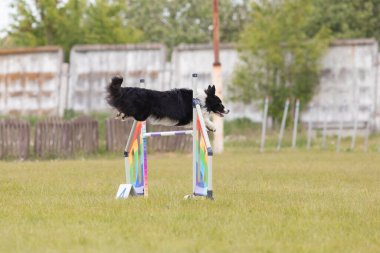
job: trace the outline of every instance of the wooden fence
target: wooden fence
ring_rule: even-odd
[[[149,138],[148,145],[148,150],[155,152],[177,152],[175,151],[184,152],[192,152],[192,135],[179,135],[177,136],[169,136],[153,137]],[[178,127],[156,126],[151,125],[147,125],[147,130],[150,132],[160,132],[169,131],[190,130],[184,128]]]
[[[128,119],[125,121],[118,120],[113,118],[107,118],[105,124],[105,125],[106,147],[107,151],[116,152],[120,152],[122,153],[127,142],[128,137],[133,123],[133,119]]]
[[[37,123],[35,131],[35,145],[34,143],[35,154],[40,157],[58,156],[59,157],[67,157],[77,152],[89,153],[96,152],[98,148],[98,122],[92,118],[86,117],[82,117],[77,119],[66,121],[56,118],[50,118]]]
[[[36,123],[34,134],[34,153],[36,157],[48,158],[51,157],[69,157],[76,153],[93,153],[98,151],[99,136],[98,121],[86,116],[67,121],[60,118],[48,118]],[[30,138],[30,125],[27,121],[7,119],[0,121],[0,159],[9,157],[16,158],[25,159],[29,156]],[[131,119],[124,121],[112,119],[106,119],[105,126],[106,150],[114,152],[122,152],[126,144],[133,122]],[[149,150],[155,152],[191,152],[192,148],[192,140],[191,136],[166,136],[149,138],[148,145]],[[179,130],[179,127],[168,127],[147,125],[147,131],[152,132]]]
[[[114,152],[122,152],[124,149],[132,126],[133,120],[129,119],[125,121],[117,120],[112,118],[108,118],[105,123],[106,137],[106,150]],[[155,137],[149,138],[148,145],[148,150],[156,152],[192,152],[192,140],[191,136],[165,136],[163,137]],[[155,126],[147,124],[147,132],[153,132],[168,131],[179,130],[182,128],[176,127]]]
[[[29,153],[30,128],[30,124],[26,121],[13,119],[6,119],[0,121],[0,159],[11,157],[12,158],[26,159],[28,157]]]
[[[84,116],[71,120],[73,135],[73,152],[95,153],[98,149],[99,138],[98,121],[89,117]]]

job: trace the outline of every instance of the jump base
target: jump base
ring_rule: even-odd
[[[130,196],[137,196],[137,195],[132,184],[120,184],[115,198],[118,199],[126,199]]]

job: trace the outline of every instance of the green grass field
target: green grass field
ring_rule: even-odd
[[[290,151],[258,153],[257,147],[229,147],[224,154],[214,157],[214,189],[215,201],[183,200],[184,195],[191,193],[192,176],[190,155],[180,154],[150,155],[149,160],[149,199],[137,198],[125,200],[114,199],[118,185],[123,182],[123,158],[98,158],[88,159],[20,162],[0,162],[0,252],[335,252],[380,252],[380,157],[379,153],[347,152],[339,154],[327,151]]]

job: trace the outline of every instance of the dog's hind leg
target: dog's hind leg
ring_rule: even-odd
[[[122,113],[120,112],[118,112],[115,117],[115,119],[119,119],[122,115]]]

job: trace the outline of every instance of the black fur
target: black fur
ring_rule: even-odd
[[[133,87],[120,87],[123,81],[123,77],[114,77],[107,88],[107,101],[112,107],[116,108],[119,112],[123,113],[125,117],[132,117],[138,121],[145,121],[149,116],[153,116],[158,119],[168,118],[178,122],[176,126],[181,126],[186,125],[192,122],[192,105],[193,91],[188,89],[175,89],[168,91],[158,91]],[[220,99],[215,94],[215,86],[210,87],[205,91],[207,96],[205,101],[207,111],[216,113],[221,116],[226,113]]]

